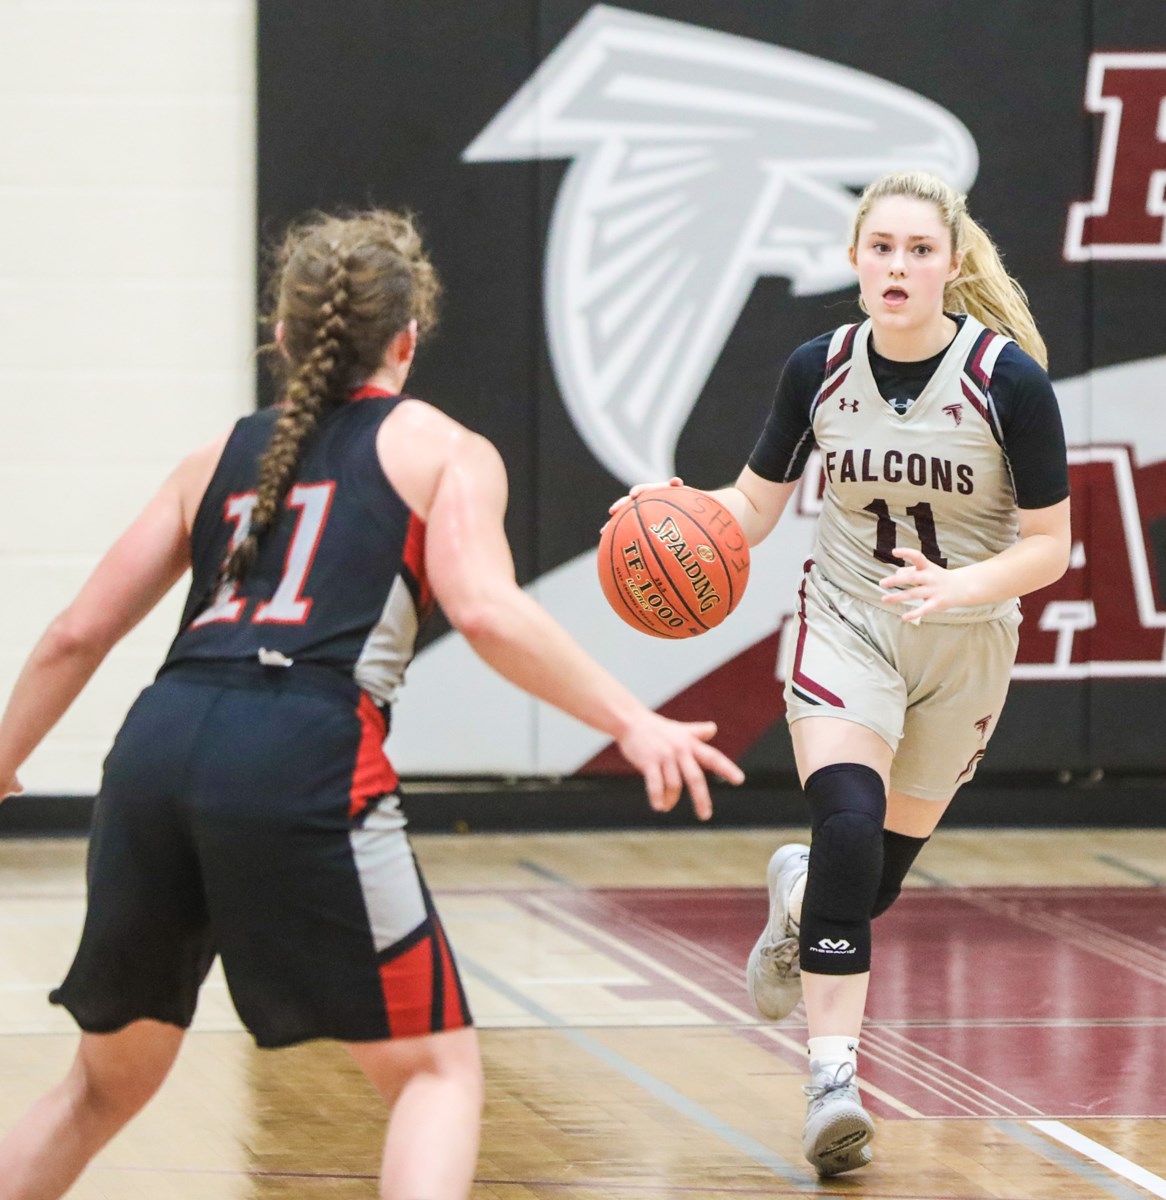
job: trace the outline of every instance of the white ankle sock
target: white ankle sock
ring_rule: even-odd
[[[833,1068],[847,1063],[857,1071],[857,1050],[859,1042],[858,1038],[842,1036],[809,1037],[807,1044],[812,1074],[827,1068]]]

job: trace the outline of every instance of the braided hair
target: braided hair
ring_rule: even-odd
[[[282,329],[278,354],[272,355],[282,389],[281,410],[259,464],[257,495],[246,537],[227,555],[219,582],[240,581],[256,560],[261,539],[277,523],[286,495],[293,484],[304,448],[324,416],[346,403],[350,392],[379,369],[390,341],[416,319],[419,339],[434,326],[440,285],[422,247],[417,229],[410,215],[376,209],[348,216],[316,215],[290,229],[277,253],[272,279],[273,325]]]

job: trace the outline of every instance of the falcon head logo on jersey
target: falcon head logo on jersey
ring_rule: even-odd
[[[943,411],[952,417],[954,424],[958,427],[962,422],[962,404],[958,403],[954,403],[944,407]]]
[[[463,153],[465,161],[573,159],[554,204],[545,259],[544,302],[550,352],[561,394],[579,432],[599,460],[625,483],[671,475],[677,439],[758,277],[784,276],[795,295],[817,295],[853,282],[846,251],[855,190],[889,169],[928,168],[965,191],[977,175],[977,151],[967,128],[946,110],[915,93],[860,71],[770,44],[662,18],[598,4],[591,9]]]

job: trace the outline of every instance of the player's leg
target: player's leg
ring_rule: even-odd
[[[114,1034],[83,1034],[77,1054],[68,1075],[34,1104],[0,1142],[0,1200],[52,1200],[63,1195],[93,1156],[146,1104],[164,1080],[180,1048],[185,1030],[162,1022],[139,1019]]]
[[[880,821],[886,793],[870,782],[871,769],[885,782],[907,699],[903,682],[890,662],[898,627],[885,614],[842,593],[810,566],[799,594],[799,610],[784,639],[779,673],[785,682],[785,699],[799,773],[813,819],[833,815],[832,829],[864,824],[863,811]],[[770,1020],[780,1020],[791,1012],[802,996],[801,968],[809,955],[801,939],[800,909],[811,863],[810,847],[797,843],[777,848],[767,868],[771,914],[750,955],[746,972],[747,988],[757,1010]],[[842,810],[827,815],[820,793]],[[887,629],[868,629],[872,617]],[[819,888],[834,890],[837,886],[826,879]],[[817,938],[834,936],[826,928]],[[821,866],[812,873],[822,879]],[[828,772],[811,781],[825,767]]]
[[[50,996],[69,1011],[83,1031],[77,1056],[66,1078],[42,1098],[19,1120],[0,1145],[0,1200],[24,1200],[61,1195],[89,1160],[151,1097],[168,1071],[195,1010],[198,991],[212,960],[200,871],[187,835],[181,790],[188,772],[189,730],[198,720],[204,699],[176,693],[169,683],[158,682],[146,690],[131,709],[107,758],[90,837],[87,868],[88,904],[81,941],[65,981]]]
[[[902,727],[908,692],[895,662],[902,621],[837,589],[810,564],[799,594],[799,612],[783,645],[781,672],[795,758],[810,814],[811,834],[809,853],[779,852],[769,926],[798,939],[797,963],[789,967],[783,999],[786,1012],[796,1003],[798,986],[804,997],[808,1024],[811,1079],[803,1150],[821,1175],[833,1175],[868,1163],[873,1124],[861,1105],[854,1079],[870,966],[870,924],[882,874],[883,834],[889,775]],[[779,979],[784,960],[769,969]]]
[[[349,1051],[391,1109],[382,1162],[380,1200],[463,1200],[469,1193],[477,1158],[483,1087],[482,1074],[475,1030],[465,1029],[392,1041],[348,1044]]]
[[[856,1085],[857,1053],[869,982],[871,917],[882,872],[883,821],[886,809],[886,781],[892,758],[891,746],[872,729],[834,716],[798,720],[790,726],[796,757],[811,814],[811,849],[799,923],[802,983],[807,1019],[811,1081],[806,1091],[809,1101],[802,1150],[821,1175],[835,1175],[869,1163],[873,1123],[862,1106]]]
[[[811,1036],[858,1036],[864,1009],[870,957],[869,921],[882,873],[882,830],[886,807],[886,783],[892,760],[891,746],[872,730],[848,720],[831,717],[798,720],[790,726],[799,773],[810,809],[812,837],[802,906],[793,916],[802,935],[801,968]]]
[[[882,826],[891,749],[879,735],[850,721],[823,717],[795,722],[790,728],[799,770],[811,812],[811,849],[801,910],[795,914],[802,937],[802,975],[810,1037],[857,1037],[860,1031],[869,976],[870,948],[869,921],[882,872]]]
[[[207,747],[230,745],[232,755],[205,759],[195,835],[205,864],[208,904],[231,996],[243,1022],[263,1048],[322,1038],[344,1042],[392,1110],[386,1142],[382,1194],[408,1200],[440,1200],[467,1195],[476,1154],[482,1087],[475,1034],[452,952],[408,840],[393,773],[383,753],[384,720],[366,696],[296,679],[294,672],[225,697],[206,728]]]

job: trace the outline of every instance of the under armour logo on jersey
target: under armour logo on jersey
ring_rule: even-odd
[[[859,402],[857,399],[848,402],[845,398],[840,398],[839,403],[839,411],[847,411],[849,404],[849,411],[854,412],[858,412]]]
[[[827,937],[823,937],[811,948],[823,953],[834,954],[855,954],[855,948],[848,940],[843,938],[835,939]]]
[[[975,722],[975,728],[979,731],[981,738],[986,737],[988,728],[992,719],[992,714],[989,715]]]
[[[943,412],[951,416],[957,428],[962,422],[962,404],[958,403],[954,403],[944,407]]]
[[[978,171],[977,148],[965,127],[946,110],[907,89],[827,60],[694,25],[599,4],[592,7],[463,153],[466,162],[573,159],[557,195],[549,229],[544,270],[544,304],[549,350],[560,392],[579,433],[599,460],[623,482],[670,477],[679,435],[759,276],[784,276],[794,297],[821,295],[854,281],[846,253],[855,190],[888,170],[926,168],[966,191]]]

